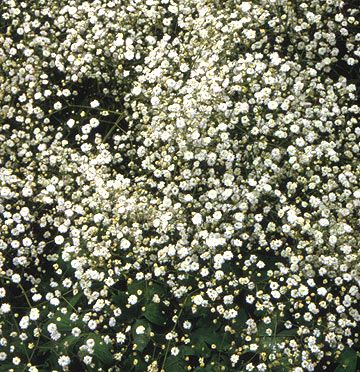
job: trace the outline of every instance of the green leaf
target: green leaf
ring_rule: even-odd
[[[135,281],[128,285],[127,289],[130,294],[134,294],[138,295],[137,292],[139,290],[141,290],[143,293],[143,295],[145,291],[147,286],[147,282],[144,280],[140,280],[142,281]]]
[[[75,306],[80,300],[83,294],[81,292],[76,295],[70,300],[68,300],[68,301],[70,305],[69,306],[75,307]]]
[[[112,300],[114,304],[118,306],[122,309],[127,303],[128,296],[127,296],[125,292],[119,291],[118,290],[114,296],[113,294]]]
[[[182,348],[181,349],[182,355],[187,356],[196,355],[195,345],[192,345],[195,347],[193,347],[189,345],[184,345],[180,347]]]
[[[292,337],[290,338],[292,338],[297,335],[297,330],[294,328],[290,329],[287,329],[283,330],[276,334],[276,337],[284,339]]]
[[[206,316],[203,316],[199,318],[196,322],[196,328],[207,328],[216,331],[220,328],[221,324],[220,322],[214,323],[213,324],[212,318],[208,315],[210,314],[206,314]]]
[[[64,332],[69,331],[76,326],[76,322],[70,320],[70,314],[74,312],[74,309],[76,305],[80,300],[82,296],[82,292],[73,297],[69,300],[64,301],[64,305],[66,305],[68,312],[64,315],[60,310],[60,309],[55,312],[53,317],[47,321],[46,322],[43,328],[44,331],[47,332],[46,330],[47,326],[51,323],[56,323],[57,327],[60,332]]]
[[[191,336],[195,343],[198,342],[204,342],[208,344],[209,345],[216,344],[214,345],[219,346],[221,343],[221,337],[215,332],[213,328],[207,327],[202,327],[197,329],[193,332]]]
[[[106,365],[108,365],[112,364],[113,360],[113,356],[111,352],[110,353],[110,348],[111,346],[107,344],[103,341],[101,337],[95,334],[87,334],[89,335],[88,339],[93,338],[95,342],[94,349],[94,356],[102,363]]]
[[[211,366],[206,366],[204,367],[196,367],[194,370],[194,372],[216,372],[220,370],[218,369],[216,369]]]
[[[55,322],[59,331],[62,332],[68,331],[72,329],[74,326],[74,324],[70,319],[68,314],[64,315],[62,314],[59,316],[60,320],[56,320]]]
[[[232,335],[229,333],[222,330],[220,337],[221,343],[220,341],[220,345],[217,350],[222,351],[226,351],[231,347],[231,343],[233,339]],[[236,337],[237,340],[240,337]]]
[[[186,371],[186,366],[183,360],[178,354],[178,356],[174,356],[170,355],[172,356],[168,356],[164,364],[164,368],[166,372],[181,372]]]
[[[81,342],[81,337],[77,337],[70,335],[57,341],[56,344],[57,352],[61,352],[65,354],[71,354],[73,351],[77,343]],[[50,341],[45,343],[41,344],[41,349],[39,350],[43,353],[54,350],[54,341]]]
[[[335,372],[356,372],[357,368],[357,352],[350,348],[346,348],[341,354],[339,360],[339,365],[336,367]]]
[[[62,341],[62,344],[64,348],[65,353],[67,353],[67,354],[72,352],[77,343],[81,342],[81,338],[70,335],[70,336],[65,337]]]
[[[234,329],[238,331],[243,329],[248,318],[247,314],[244,308],[241,308],[238,313],[237,317],[235,318],[235,322],[233,326]]]
[[[134,342],[137,346],[137,350],[142,351],[145,349],[148,344],[150,340],[150,336],[151,328],[150,324],[145,320],[141,319],[138,319],[134,324],[132,329],[132,333],[134,341]],[[144,333],[140,334],[139,335],[136,331],[139,326],[143,326],[145,328]]]
[[[7,363],[5,364],[1,364],[0,367],[0,372],[7,372],[11,370],[15,372],[22,372],[24,369],[24,367],[20,366],[15,366],[15,365],[11,363]]]
[[[160,304],[152,303],[146,305],[144,315],[146,319],[153,323],[157,325],[164,325],[166,322],[166,317],[161,311]]]
[[[209,357],[211,355],[211,351],[207,345],[207,343],[202,340],[200,340],[195,344],[195,348],[194,348],[196,357],[197,356],[206,358]]]
[[[161,297],[162,297],[166,295],[167,293],[167,288],[163,285],[157,284],[159,283],[149,282],[146,288],[146,296],[149,301],[151,301],[154,294],[160,295],[158,296]]]
[[[120,316],[122,322],[130,323],[130,324],[139,316],[140,316],[142,304],[141,298],[137,304],[131,306],[131,307],[127,308],[126,305],[128,303],[128,299],[129,295],[122,291],[118,291],[112,296],[112,300],[115,305],[116,305],[121,309],[122,313]]]

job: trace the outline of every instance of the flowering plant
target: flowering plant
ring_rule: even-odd
[[[358,367],[360,278],[359,233],[359,138],[357,94],[359,45],[357,7],[352,1],[332,0],[291,1],[287,0],[222,1],[196,0],[40,0],[32,1],[2,0],[0,11],[0,371],[139,371],[159,372],[206,371],[356,371]]]

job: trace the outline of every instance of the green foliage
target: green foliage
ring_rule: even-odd
[[[161,309],[162,305],[155,303],[150,303],[146,305],[145,306],[144,317],[150,322],[160,326],[165,324],[167,319],[165,314],[166,314],[164,310]]]
[[[142,351],[145,349],[149,342],[151,338],[150,334],[151,332],[151,328],[150,323],[143,319],[138,319],[134,324],[132,328],[132,334],[134,343],[137,347],[137,350]],[[137,329],[140,327],[144,327],[145,329],[142,334],[137,333]]]
[[[335,372],[357,372],[358,356],[356,352],[356,351],[350,348],[347,348],[342,352],[338,362],[338,366],[336,367]]]
[[[112,364],[113,360],[113,355],[110,350],[110,345],[106,344],[98,335],[91,333],[93,334],[89,334],[90,338],[94,339],[95,341],[94,351],[94,355],[98,361],[100,361],[102,365],[108,366]]]
[[[180,355],[176,355],[178,356],[168,356],[165,361],[164,366],[165,371],[168,372],[182,372],[186,370],[186,365],[183,359]]]

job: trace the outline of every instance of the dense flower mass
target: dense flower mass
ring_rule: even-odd
[[[291,1],[287,0],[39,0],[33,1],[1,0],[0,9],[0,371],[143,371],[156,372],[209,371],[324,371],[356,371],[360,317],[360,282],[359,227],[360,187],[357,66],[359,58],[358,12],[355,2],[338,0]]]

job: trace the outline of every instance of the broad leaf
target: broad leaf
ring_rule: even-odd
[[[144,315],[146,319],[153,323],[157,325],[164,325],[166,322],[166,318],[165,314],[161,312],[161,304],[153,303],[151,303],[146,305]]]

